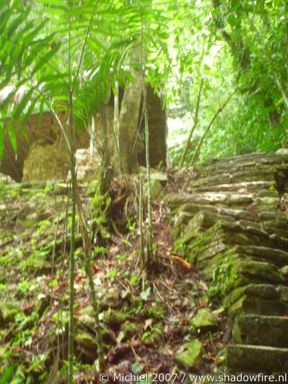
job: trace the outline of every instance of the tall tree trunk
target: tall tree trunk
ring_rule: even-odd
[[[123,172],[126,174],[130,174],[137,171],[137,146],[134,146],[137,135],[140,110],[143,86],[143,78],[141,72],[132,68],[131,72],[134,78],[134,81],[126,85],[124,96],[122,101],[119,122],[119,150]],[[138,40],[135,45],[132,53],[131,62],[132,66],[136,64],[140,64],[142,59],[141,48],[141,42]]]

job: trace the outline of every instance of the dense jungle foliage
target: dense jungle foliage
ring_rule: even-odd
[[[171,125],[169,140],[172,147],[170,152],[172,162],[176,164],[194,119],[200,84],[203,78],[203,85],[198,114],[198,125],[194,133],[193,141],[197,142],[216,111],[232,91],[236,90],[228,106],[216,119],[203,145],[200,158],[238,154],[256,151],[272,151],[280,147],[281,143],[287,139],[287,51],[287,1],[202,1],[106,2],[101,5],[92,1],[79,5],[77,1],[69,3],[53,1],[11,2],[9,12],[5,11],[7,2],[2,2],[1,46],[1,88],[12,82],[18,86],[30,84],[33,88],[15,112],[16,118],[35,91],[34,103],[46,92],[53,106],[66,102],[62,86],[73,79],[77,92],[75,117],[83,123],[89,119],[89,114],[105,97],[105,85],[109,82],[119,81],[123,84],[131,77],[127,68],[127,57],[132,41],[142,32],[147,51],[146,78],[163,94],[170,117],[185,117],[183,121]],[[2,120],[6,114],[8,100],[1,108]],[[73,39],[69,46],[67,24]],[[40,109],[47,106],[47,102],[40,101]],[[85,86],[80,87],[81,79],[85,76]],[[73,58],[68,62],[69,50],[73,53]],[[79,11],[83,12],[83,18],[76,18]],[[90,35],[85,35],[87,29],[91,29]],[[86,42],[85,51],[80,47]],[[13,133],[11,128],[10,133],[13,142]],[[37,90],[41,86],[41,95]],[[3,151],[3,139],[0,145]],[[176,125],[178,129],[172,129]]]

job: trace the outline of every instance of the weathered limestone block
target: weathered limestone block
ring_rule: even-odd
[[[267,262],[239,260],[233,267],[232,274],[235,273],[241,274],[257,278],[264,281],[275,283],[279,283],[282,281],[281,276],[277,267],[272,264]]]
[[[64,150],[62,145],[57,142],[51,145],[44,145],[40,142],[35,142],[32,146],[26,159],[24,163],[23,174],[23,182],[32,181],[54,180],[61,179],[66,179],[69,167],[69,157],[68,153]]]
[[[186,369],[186,370],[197,369],[199,370],[202,367],[203,363],[203,355],[204,351],[203,347],[201,343],[198,339],[194,339],[194,340],[181,346],[176,353],[175,357],[178,364]]]
[[[235,345],[229,345],[227,348],[227,363],[230,369],[241,371],[263,372],[268,373],[288,371],[288,348],[277,348],[269,346],[241,345],[237,344]]]
[[[243,194],[239,193],[221,192],[202,192],[204,193],[185,194],[169,195],[169,202],[176,205],[189,204],[208,205],[208,204],[221,206],[225,205],[237,207],[242,205],[249,204],[253,202],[253,195],[244,193]]]
[[[229,184],[218,184],[213,186],[213,189],[215,192],[220,191],[224,192],[225,191],[234,191],[238,193],[249,193],[261,190],[261,193],[269,193],[269,196],[271,196],[271,192],[269,189],[271,186],[271,182],[261,181],[244,181],[242,182],[237,182]],[[190,193],[195,192],[206,192],[211,191],[211,186],[201,186],[197,187],[196,185],[192,184],[187,187],[187,191]],[[272,194],[277,193],[275,190]]]
[[[0,167],[0,172],[10,176],[17,181],[22,181],[24,161],[27,157],[34,142],[41,140],[43,145],[51,145],[60,140],[61,136],[60,130],[53,115],[49,111],[44,111],[40,122],[40,117],[38,113],[31,115],[27,122],[19,120],[15,125],[14,129],[17,143],[17,155],[14,153],[9,136],[7,126],[9,120],[5,121],[4,132],[4,151]],[[150,135],[150,162],[151,166],[156,167],[161,163],[165,166],[167,151],[166,143],[167,129],[167,121],[166,112],[162,107],[162,99],[155,93],[150,85],[147,85],[147,93],[148,119]],[[113,119],[113,95],[105,107],[105,111],[108,136],[108,146],[111,153],[114,148]],[[94,141],[94,145],[98,154],[102,154],[103,148],[103,140],[98,138],[103,136],[103,123],[101,114],[97,113],[95,117]],[[76,149],[89,147],[91,131],[82,129],[75,132],[75,143]],[[139,164],[145,165],[144,134],[144,120],[141,115],[139,118],[140,128],[141,145],[136,148]],[[65,126],[66,117],[64,113],[57,113],[64,126]],[[20,132],[19,127],[24,130],[28,141]],[[120,97],[120,105],[122,98]]]
[[[238,287],[225,296],[223,302],[224,308],[228,308],[240,299],[244,295],[256,297],[260,299],[278,301],[280,300],[280,296],[279,292],[274,285],[270,284],[252,284],[254,283]]]
[[[251,314],[272,315],[284,315],[288,313],[288,306],[280,302],[269,300],[263,300],[259,298],[252,296],[243,295],[241,298],[228,308],[228,312],[229,316],[233,317],[236,315],[241,313],[246,314]]]
[[[197,270],[216,289],[229,316],[241,315],[236,319],[233,331],[233,341],[236,345],[228,346],[227,365],[230,372],[259,372],[274,373],[286,371],[288,366],[288,340],[287,336],[288,316],[288,274],[287,269],[288,261],[288,231],[286,195],[288,188],[288,155],[262,154],[252,154],[220,160],[212,160],[198,168],[199,178],[191,178],[184,187],[181,195],[169,195],[168,203],[176,217],[174,223],[177,227],[174,232],[178,238],[177,243],[182,244],[184,256],[192,262],[196,260]]]
[[[42,141],[42,146],[51,145],[60,140],[61,135],[57,124],[51,113],[44,111],[40,122],[39,114],[34,114],[29,117],[27,124],[23,127],[23,122],[19,121],[19,124],[24,130],[29,140],[28,143],[15,124],[15,130],[14,128],[17,142],[17,156],[14,153],[6,127],[7,121],[5,122],[4,135],[4,151],[0,167],[0,171],[10,176],[17,181],[21,181],[23,176],[23,170],[24,162],[27,157],[31,147],[36,142]],[[89,135],[87,131],[82,130],[75,133],[75,140],[76,148],[83,148],[89,146]],[[65,117],[63,113],[59,114],[60,120],[64,121]]]
[[[219,322],[217,318],[215,316],[209,309],[202,308],[198,310],[198,311],[194,318],[192,320],[192,325],[195,329],[200,331],[203,332],[216,330],[219,326]]]
[[[262,345],[287,348],[288,346],[288,317],[273,316],[245,315],[238,315],[235,320],[233,325],[232,340],[234,344],[247,344]]]
[[[92,157],[89,149],[78,149],[75,154],[76,165],[77,179],[80,181],[87,181],[91,180],[96,179],[97,175],[96,176],[97,170],[98,168],[101,163],[101,157],[96,154],[95,153]],[[70,177],[70,170],[68,174],[68,180]]]
[[[167,149],[166,136],[167,138],[167,118],[165,109],[163,109],[162,98],[155,94],[155,93],[151,86],[148,83],[147,88],[147,102],[148,116],[149,136],[150,158],[150,165],[153,167],[157,167],[161,164],[165,166],[166,165]],[[145,145],[142,150],[138,154],[138,161],[140,165],[146,165]],[[140,117],[141,125],[140,130],[144,138],[144,119]]]
[[[251,258],[269,262],[280,267],[281,266],[287,265],[288,261],[288,252],[286,252],[282,250],[277,249],[268,247],[252,245],[247,246],[237,245],[235,248],[235,252],[236,252],[242,255],[246,255],[251,257]]]
[[[81,328],[77,328],[75,334],[74,341],[75,339],[76,349],[76,354],[78,358],[87,363],[91,363],[96,360],[97,356],[97,351],[98,349],[96,340],[95,335],[92,335],[87,331]]]

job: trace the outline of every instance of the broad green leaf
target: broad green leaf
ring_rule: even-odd
[[[43,111],[44,104],[44,100],[45,99],[41,98],[40,107],[38,118],[37,131],[37,133],[40,129],[42,123]]]
[[[4,150],[4,125],[0,120],[0,165],[1,163],[1,162]]]
[[[60,46],[60,44],[56,44],[53,48],[44,55],[37,63],[34,68],[32,72],[32,76],[35,73],[53,57],[58,50]]]
[[[13,150],[16,155],[17,152],[17,141],[15,133],[14,128],[11,122],[10,121],[7,123],[7,127],[8,133]]]
[[[17,120],[20,116],[20,115],[23,111],[27,105],[28,101],[29,102],[34,91],[34,87],[32,87],[24,96],[20,102],[21,103],[15,104],[13,111],[13,119]]]

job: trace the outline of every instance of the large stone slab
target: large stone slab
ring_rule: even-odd
[[[225,184],[220,184],[213,186],[213,190],[216,191],[235,191],[239,193],[252,192],[261,190],[261,191],[265,190],[267,192],[271,186],[271,182],[263,181],[244,181],[242,182],[237,182],[229,184],[223,183]],[[199,187],[192,185],[187,188],[187,192],[191,193],[194,192],[206,192],[211,191],[211,186],[197,186]]]
[[[288,348],[288,317],[272,316],[246,315],[238,315],[234,321],[232,337],[233,342],[237,344],[249,344],[270,346]]]
[[[235,251],[239,252],[241,254],[245,254],[257,259],[258,258],[269,262],[278,266],[283,266],[288,265],[288,253],[283,250],[281,250],[269,247],[265,247],[260,245],[259,246],[255,245],[243,246],[238,245],[235,249]]]
[[[269,346],[247,345],[242,345],[237,344],[233,345],[229,345],[227,348],[227,364],[228,368],[240,371],[242,370],[246,371],[259,372],[271,373],[276,372],[284,372],[288,370],[288,348],[278,348]]]
[[[229,316],[233,317],[236,315],[241,313],[246,314],[251,314],[272,315],[288,315],[288,306],[283,303],[272,300],[268,300],[262,299],[252,296],[244,295],[232,305],[228,308],[227,308]]]
[[[247,285],[238,287],[234,289],[224,297],[223,304],[225,308],[229,308],[240,299],[244,294],[248,297],[254,297],[263,300],[269,300],[275,302],[279,302],[280,298],[280,294],[278,289],[274,285],[270,284],[254,284],[252,283]]]
[[[69,165],[69,156],[67,152],[63,146],[58,142],[51,144],[44,144],[44,145],[40,142],[34,142],[30,149],[29,153],[24,162],[23,171],[23,182],[32,181],[55,180],[63,179],[62,180],[66,179],[68,173]]]

